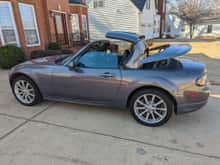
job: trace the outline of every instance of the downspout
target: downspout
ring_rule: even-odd
[[[66,24],[67,37],[68,43],[68,47],[71,47],[70,35],[69,30],[69,20],[70,22],[69,17],[69,12],[65,14]]]
[[[51,33],[50,29],[52,28],[50,28],[49,19],[50,15],[48,11],[47,0],[41,0],[42,4],[42,7],[45,9],[43,9],[45,17],[44,20],[46,26],[45,27],[46,29],[44,30],[48,33],[46,34],[47,36],[47,40],[46,44],[48,45],[51,41]],[[46,49],[46,45],[44,45],[45,47]]]

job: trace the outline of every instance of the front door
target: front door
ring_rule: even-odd
[[[54,72],[53,75],[53,83],[54,85],[53,96],[58,97],[62,97],[66,99],[77,100],[85,100],[99,102],[110,102],[116,99],[119,90],[121,78],[121,75],[119,69],[98,69],[82,68],[78,67],[74,69],[71,69],[67,67],[59,68],[61,69],[57,68]]]
[[[112,51],[107,47],[109,47],[108,43],[103,43],[99,45],[96,44],[89,50],[75,59],[74,60],[75,65],[73,68],[69,68],[66,66],[61,66],[56,69],[53,74],[54,94],[52,95],[72,99],[78,99],[99,102],[99,101],[106,102],[110,102],[117,99],[118,92],[120,87],[121,79],[121,72],[119,66],[119,61],[118,54]]]
[[[66,23],[65,14],[59,13],[55,13],[54,16],[55,32],[57,42],[61,44],[62,45],[68,44],[67,33],[67,28]]]

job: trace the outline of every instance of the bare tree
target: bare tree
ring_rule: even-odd
[[[220,14],[220,0],[213,0],[213,15],[215,15],[219,16]]]
[[[214,3],[215,7],[220,8],[220,0],[213,0],[213,5]]]
[[[213,6],[213,0],[179,0],[177,3],[170,8],[170,14],[176,15],[178,17],[183,21],[189,25],[190,31],[190,38],[192,38],[194,33],[195,27],[200,21],[203,17],[206,17],[210,15],[211,14],[211,10]]]

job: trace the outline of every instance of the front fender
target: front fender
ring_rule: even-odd
[[[9,74],[9,81],[12,82],[13,78],[17,76],[18,75],[22,75],[26,76],[30,78],[34,81],[38,80],[37,79],[37,78],[33,76],[32,71],[31,69],[28,69],[24,67],[18,65],[18,66],[13,67],[10,71]]]
[[[37,85],[43,96],[48,94],[50,90],[51,86],[51,75],[52,69],[46,66],[42,65],[43,66],[37,65],[19,65],[13,68],[12,69],[9,74],[9,79],[11,83],[12,81],[12,79],[17,76],[19,75],[23,75],[28,77],[29,78]]]

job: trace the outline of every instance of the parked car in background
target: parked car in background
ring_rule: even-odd
[[[162,125],[169,120],[173,112],[177,114],[198,110],[206,104],[209,96],[209,89],[207,85],[207,71],[205,65],[196,62],[176,59],[176,58],[185,54],[192,48],[188,45],[168,45],[162,46],[152,49],[150,49],[136,60],[133,68],[129,64],[134,56],[139,56],[143,51],[140,47],[144,41],[140,39],[145,37],[133,33],[123,32],[110,32],[105,35],[109,39],[97,41],[90,43],[75,54],[71,56],[57,56],[41,58],[29,61],[16,66],[11,71],[9,77],[12,90],[15,97],[21,104],[29,106],[35,105],[44,99],[84,104],[109,106],[129,109],[136,120],[144,125],[153,127]],[[152,55],[151,50],[158,51]]]

